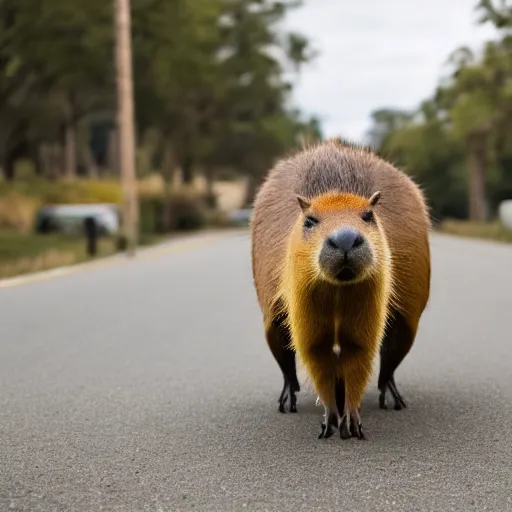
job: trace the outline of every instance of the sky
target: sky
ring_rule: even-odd
[[[294,101],[304,112],[320,116],[325,136],[340,136],[361,142],[371,123],[370,115],[373,110],[384,107],[412,109],[432,94],[441,77],[446,76],[449,69],[446,62],[451,52],[462,45],[478,49],[484,41],[495,38],[497,33],[488,25],[477,25],[478,15],[474,8],[478,0],[386,0],[304,0],[304,6],[288,14],[284,29],[292,29],[305,34],[320,53],[314,62],[305,66],[296,82]]]

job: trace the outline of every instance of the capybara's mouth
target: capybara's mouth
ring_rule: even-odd
[[[356,273],[352,268],[348,267],[343,267],[340,272],[336,276],[339,281],[345,282],[353,280],[356,276]]]

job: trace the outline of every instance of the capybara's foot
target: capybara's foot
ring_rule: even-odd
[[[388,381],[388,382],[381,386],[380,391],[379,401],[379,405],[381,409],[387,409],[386,400],[386,396],[388,389],[391,394],[394,400],[394,410],[400,410],[407,407],[406,403],[400,394],[395,383],[393,375]]]
[[[318,439],[325,439],[330,438],[333,434],[332,424],[327,424],[323,421],[321,424],[321,432],[318,437]]]
[[[334,433],[333,428],[338,426],[338,415],[335,413],[330,411],[326,408],[324,416],[324,420],[321,424],[321,432],[318,439],[326,439],[331,437]]]
[[[290,401],[289,412],[293,413],[297,413],[297,400],[295,392],[298,391],[297,386],[291,385],[290,380],[285,377],[283,389],[280,396],[278,400],[279,406],[279,412],[285,413],[285,405],[289,398]]]
[[[349,439],[353,437],[362,440],[366,439],[363,432],[361,420],[358,411],[354,409],[354,411],[345,413],[341,419],[339,427],[340,437],[342,439]]]

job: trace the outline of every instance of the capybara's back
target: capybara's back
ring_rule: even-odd
[[[279,162],[269,173],[255,198],[252,225],[252,255],[253,275],[258,298],[263,314],[267,341],[283,372],[285,382],[280,401],[280,410],[284,413],[284,403],[290,398],[291,411],[295,411],[295,394],[300,388],[296,377],[293,332],[290,328],[286,292],[289,282],[284,279],[290,261],[287,257],[294,237],[303,238],[297,223],[308,219],[303,202],[312,209],[311,202],[327,197],[319,208],[330,209],[337,197],[341,198],[335,214],[342,215],[349,199],[368,201],[376,193],[373,209],[384,245],[389,253],[384,271],[391,281],[386,307],[386,330],[381,343],[380,406],[385,407],[386,391],[390,391],[395,401],[395,410],[406,406],[394,383],[394,372],[411,347],[415,337],[421,315],[428,301],[430,286],[429,214],[422,192],[406,174],[365,149],[347,146],[335,140],[330,140],[305,149]],[[331,292],[345,297],[357,290],[354,286]],[[376,236],[366,232],[366,223],[359,226],[364,239]],[[301,275],[294,275],[291,280],[301,280]],[[318,257],[316,253],[306,257],[312,260]]]

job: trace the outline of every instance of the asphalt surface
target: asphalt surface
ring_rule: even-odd
[[[512,248],[495,244],[433,236],[433,287],[430,305],[423,318],[416,344],[395,376],[409,408],[400,412],[378,410],[375,374],[361,409],[368,440],[317,439],[322,411],[308,387],[298,395],[298,415],[277,413],[277,400],[282,384],[280,372],[264,341],[260,315],[251,279],[249,234],[242,232],[223,236],[194,247],[36,283],[0,290],[0,511],[220,511],[462,511],[512,511]]]

